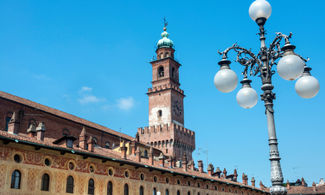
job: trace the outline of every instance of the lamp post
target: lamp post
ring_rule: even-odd
[[[249,16],[255,21],[259,27],[260,51],[256,55],[250,50],[243,48],[236,44],[219,53],[223,59],[219,61],[220,69],[214,77],[214,83],[217,89],[226,93],[233,91],[236,87],[238,82],[238,78],[235,72],[230,69],[231,61],[228,60],[228,51],[235,51],[237,55],[236,60],[239,64],[243,65],[243,80],[241,81],[242,87],[237,94],[236,98],[239,105],[244,108],[251,108],[255,106],[258,100],[258,96],[255,90],[251,88],[249,76],[260,76],[262,81],[261,88],[263,92],[261,99],[265,104],[268,129],[271,169],[271,178],[272,186],[270,189],[270,194],[287,194],[286,188],[283,185],[283,176],[280,164],[280,159],[274,121],[273,99],[275,99],[275,95],[272,91],[274,87],[272,84],[272,77],[276,72],[272,67],[276,66],[277,72],[283,79],[288,80],[296,80],[295,89],[299,96],[306,98],[312,98],[317,94],[320,88],[319,81],[310,74],[311,68],[306,65],[307,60],[294,52],[295,46],[290,43],[291,34],[287,35],[280,33],[276,33],[276,36],[272,43],[267,48],[265,41],[265,35],[264,24],[270,16],[272,9],[270,4],[265,0],[256,0],[251,5],[249,9]]]

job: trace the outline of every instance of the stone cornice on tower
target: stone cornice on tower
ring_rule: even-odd
[[[184,97],[185,97],[184,91],[182,90],[177,86],[170,83],[168,84],[166,84],[160,85],[156,87],[149,88],[147,93],[148,95],[152,93],[155,93],[160,92],[166,90],[173,90],[179,93]]]

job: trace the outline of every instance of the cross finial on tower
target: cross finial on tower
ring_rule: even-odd
[[[164,30],[165,32],[168,24],[168,23],[166,19],[166,17],[163,18],[164,22]]]

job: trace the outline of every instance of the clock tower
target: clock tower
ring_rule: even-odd
[[[183,90],[180,89],[179,76],[179,69],[181,65],[174,59],[174,53],[173,42],[168,38],[168,34],[164,26],[164,30],[161,35],[162,37],[157,44],[157,48],[156,52],[157,58],[151,62],[152,68],[152,88],[148,89],[149,103],[149,126],[157,125],[174,123],[184,127],[184,116],[183,99],[185,96]]]
[[[150,62],[152,66],[152,87],[148,89],[147,94],[149,98],[149,127],[139,128],[138,131],[140,141],[144,142],[161,150],[166,156],[170,156],[181,161],[186,154],[187,160],[192,160],[192,153],[195,148],[195,135],[194,131],[184,128],[184,107],[183,100],[185,96],[184,91],[180,89],[179,74],[179,69],[181,65],[174,57],[174,52],[173,41],[168,38],[169,35],[166,30],[167,23],[165,23],[164,31],[161,34],[162,38],[157,42],[156,59]]]

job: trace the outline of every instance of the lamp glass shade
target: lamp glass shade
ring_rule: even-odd
[[[303,76],[298,79],[295,85],[295,89],[298,95],[302,97],[303,98],[312,98],[316,96],[319,91],[320,87],[320,85],[318,81],[315,77],[308,75],[304,76]]]
[[[234,90],[237,86],[238,82],[238,78],[235,72],[230,69],[220,69],[216,74],[214,78],[214,83],[217,89],[222,92],[227,93],[228,93]]]
[[[254,107],[256,105],[258,100],[258,96],[256,92],[253,88],[249,87],[242,87],[244,88],[240,89],[236,96],[237,103],[242,107],[246,109],[248,109]]]
[[[249,10],[249,15],[252,19],[252,20],[256,21],[257,19],[262,18],[268,19],[270,17],[272,10],[272,8],[269,2],[265,0],[256,0],[250,5]]]
[[[304,70],[305,63],[299,56],[292,54],[288,55],[287,55],[281,58],[277,65],[277,71],[280,76],[281,77],[286,80],[294,80],[301,76]]]

